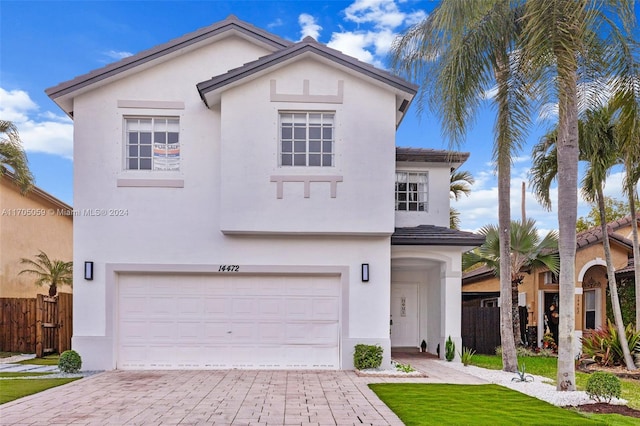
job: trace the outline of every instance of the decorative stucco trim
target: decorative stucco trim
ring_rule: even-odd
[[[311,182],[323,182],[330,183],[330,194],[331,198],[336,198],[337,194],[337,183],[343,181],[343,176],[331,175],[320,176],[314,175],[275,175],[270,177],[270,181],[276,183],[277,193],[276,195],[278,199],[283,199],[283,186],[285,182],[304,182],[304,198],[310,198],[310,186]]]
[[[599,258],[596,258],[586,263],[582,268],[579,273],[577,282],[581,282],[584,280],[584,276],[589,269],[594,266],[605,266],[606,268],[606,263],[603,259]]]
[[[338,80],[337,95],[314,95],[310,94],[310,84],[308,79],[303,80],[303,94],[291,94],[277,93],[276,84],[276,80],[272,79],[270,82],[270,102],[287,102],[310,103],[318,103],[343,104],[344,80]]]
[[[151,187],[174,188],[184,188],[184,179],[136,179],[132,178],[128,179],[121,178],[117,180],[117,187]]]
[[[141,100],[117,100],[117,107],[120,108],[148,109],[185,109],[185,103],[182,101],[163,101]]]

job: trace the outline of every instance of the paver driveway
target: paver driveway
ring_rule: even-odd
[[[366,385],[372,382],[456,382],[481,383],[478,379],[463,375],[434,362],[433,368],[439,368],[436,377],[406,379],[359,377],[352,371],[266,371],[244,370],[182,371],[110,371],[11,402],[0,406],[0,423],[4,425],[52,425],[56,424],[127,425],[150,424],[297,425],[402,425],[401,421],[377,397]]]

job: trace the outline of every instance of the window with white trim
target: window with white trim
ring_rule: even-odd
[[[596,290],[588,290],[584,292],[585,321],[585,329],[596,329]]]
[[[331,112],[280,112],[280,166],[301,166],[330,167],[334,166],[334,124],[335,114]]]
[[[125,117],[125,170],[179,171],[180,167],[179,117]]]
[[[428,172],[396,172],[395,195],[395,211],[428,211]]]

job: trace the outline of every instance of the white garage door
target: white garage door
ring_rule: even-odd
[[[149,275],[127,274],[119,278],[118,331],[118,354],[117,367],[121,369],[209,369],[222,368],[339,369],[339,332],[340,286],[339,277],[277,276],[181,275]]]

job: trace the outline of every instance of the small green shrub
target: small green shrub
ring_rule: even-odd
[[[80,355],[76,351],[72,350],[67,350],[61,354],[59,359],[58,366],[61,371],[65,373],[76,373],[81,370],[82,362]]]
[[[454,359],[455,355],[455,344],[452,340],[451,336],[450,335],[445,343],[445,359],[450,362]]]
[[[381,367],[383,350],[380,345],[373,345],[357,344],[354,348],[354,367],[359,370]]]
[[[604,402],[609,403],[613,397],[619,398],[621,394],[621,384],[620,379],[611,373],[603,372],[594,372],[589,378],[586,385],[586,392],[592,400],[593,398],[598,402]]]
[[[476,352],[476,351],[470,348],[464,347],[461,353],[459,351],[459,355],[464,366],[468,366],[471,362],[473,357]]]
[[[396,369],[397,370],[406,373],[410,373],[415,371],[415,369],[409,364],[404,364],[396,362],[392,362],[392,363]]]

